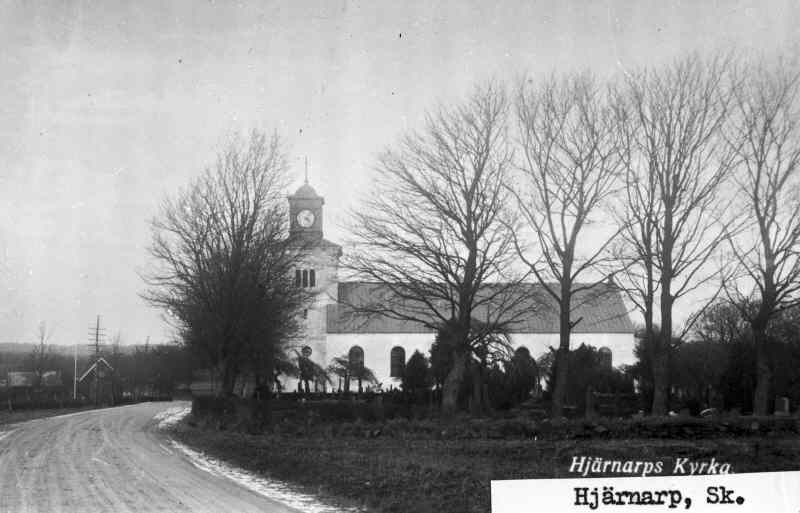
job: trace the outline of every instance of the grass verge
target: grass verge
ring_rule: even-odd
[[[695,461],[707,461],[713,457],[719,462],[730,464],[733,472],[796,470],[800,465],[800,438],[795,434],[778,433],[765,436],[719,436],[707,439],[663,438],[544,439],[438,438],[421,436],[417,433],[407,436],[396,431],[389,435],[368,425],[345,434],[313,430],[307,433],[282,431],[254,435],[233,431],[219,431],[196,422],[191,417],[174,429],[173,437],[212,456],[245,469],[301,485],[307,491],[356,502],[372,512],[391,513],[421,512],[456,513],[490,511],[490,481],[497,479],[553,478],[579,477],[568,472],[573,456],[589,456],[607,459],[663,462],[664,475],[672,474],[676,458],[688,457]]]

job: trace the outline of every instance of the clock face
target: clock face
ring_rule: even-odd
[[[304,228],[308,228],[312,226],[314,222],[315,218],[314,214],[309,210],[305,209],[300,211],[297,215],[297,221],[300,226]]]

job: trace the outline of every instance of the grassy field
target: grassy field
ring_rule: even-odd
[[[490,480],[505,479],[579,477],[568,470],[573,456],[588,456],[626,460],[663,461],[664,475],[671,474],[676,457],[687,457],[697,460],[712,459],[730,464],[733,472],[800,470],[800,437],[791,433],[773,433],[757,436],[722,436],[698,440],[686,438],[606,438],[540,439],[513,437],[503,439],[481,438],[447,438],[446,432],[434,437],[364,425],[357,429],[341,430],[336,434],[317,429],[305,433],[289,430],[256,435],[202,428],[190,419],[175,429],[174,436],[189,445],[243,468],[297,484],[309,491],[359,504],[374,512],[490,512]]]

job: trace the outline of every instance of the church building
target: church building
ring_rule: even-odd
[[[418,350],[427,356],[436,334],[421,324],[385,317],[358,313],[351,308],[383,292],[379,284],[354,281],[339,281],[342,247],[324,238],[323,225],[324,199],[306,182],[289,198],[291,236],[303,241],[304,252],[294,277],[296,286],[309,289],[314,299],[304,313],[304,339],[297,344],[304,354],[325,369],[336,356],[359,360],[373,372],[384,390],[399,386],[403,366],[414,351]],[[620,292],[612,285],[602,284],[597,286],[601,293],[574,299],[577,305],[572,318],[581,320],[572,331],[571,347],[576,348],[583,343],[599,348],[615,365],[634,364],[634,330]],[[526,284],[523,293],[535,303],[512,328],[509,340],[515,349],[524,345],[535,359],[559,344],[558,307],[539,284]],[[287,392],[296,387],[296,382],[285,384]]]

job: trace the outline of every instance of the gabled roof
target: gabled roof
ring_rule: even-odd
[[[7,374],[7,386],[12,387],[21,387],[32,388],[38,385],[42,387],[58,387],[62,386],[61,371],[53,370],[49,371],[44,371],[40,379],[37,372],[25,371],[9,371]]]
[[[88,368],[78,380],[80,383],[93,371],[97,372],[99,369],[101,363],[108,369],[113,372],[114,368],[102,357],[100,357]]]
[[[394,318],[369,312],[380,304],[393,304],[396,311],[405,312],[418,311],[425,308],[414,302],[399,300],[387,285],[365,282],[339,282],[338,287],[338,304],[327,305],[327,333],[432,333],[431,329],[418,322]],[[602,283],[581,291],[573,296],[571,318],[573,322],[580,320],[571,332],[575,333],[634,333],[634,328],[619,290],[613,285]],[[510,327],[510,333],[527,333],[550,334],[559,332],[559,316],[557,303],[541,284],[523,283],[507,289],[509,294],[519,294],[512,302],[518,315],[513,315],[515,321]],[[500,307],[501,299],[494,299],[477,308],[473,315],[475,319],[482,320],[488,317],[488,313]],[[499,283],[485,286],[488,294],[508,286]],[[443,304],[440,311],[446,311]]]
[[[10,371],[7,373],[8,383],[8,387],[34,387],[38,379],[38,376],[36,372],[22,371]]]
[[[342,246],[338,244],[328,240],[324,238],[323,237],[319,243],[320,246],[325,247],[330,247],[337,248],[341,250]]]

